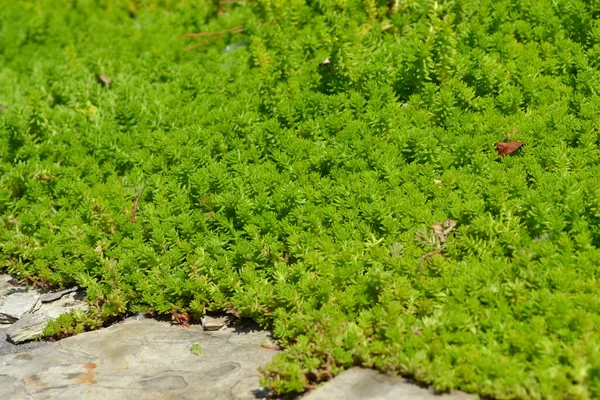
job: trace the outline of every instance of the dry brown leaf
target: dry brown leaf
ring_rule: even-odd
[[[183,327],[189,327],[190,317],[189,313],[185,312],[180,313],[174,310],[171,311],[172,316],[171,317],[172,323],[181,325]]]
[[[423,265],[425,260],[437,254],[441,254],[442,251],[445,246],[448,236],[455,228],[457,224],[456,221],[450,220],[452,219],[448,219],[443,222],[436,222],[431,226],[431,230],[437,239],[438,243],[436,244],[436,248],[432,251],[423,255],[420,260],[419,266],[418,281],[420,282],[422,273]]]
[[[261,347],[268,349],[274,350],[276,351],[280,351],[281,349],[278,343],[268,338],[261,344]]]
[[[112,82],[112,80],[106,76],[102,75],[97,75],[96,77],[99,83],[105,86],[107,86],[111,84]]]
[[[515,141],[510,141],[512,142],[499,142],[496,147],[497,147],[498,154],[502,157],[511,154],[526,144],[527,143]]]
[[[0,111],[2,111],[8,108],[8,106],[6,105],[0,105]]]
[[[411,326],[412,331],[415,336],[420,336],[422,333],[419,327],[415,325]]]
[[[432,230],[439,240],[441,244],[444,244],[447,240],[448,235],[453,231],[456,225],[455,221],[448,219],[447,221],[434,223],[432,226]]]

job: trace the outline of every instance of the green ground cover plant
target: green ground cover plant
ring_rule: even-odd
[[[263,384],[279,394],[300,393],[356,364],[413,377],[440,390],[459,389],[500,399],[584,399],[600,397],[600,116],[600,2],[595,0],[262,0],[242,2],[153,0],[0,0],[0,106],[0,181],[0,268],[30,283],[85,287],[92,312],[65,316],[47,328],[47,335],[74,334],[135,311],[198,318],[208,311],[226,311],[243,318],[252,318],[273,331],[283,350],[263,371]],[[499,156],[497,144],[514,141],[527,143],[509,155]],[[183,33],[226,31],[218,36],[184,37]]]

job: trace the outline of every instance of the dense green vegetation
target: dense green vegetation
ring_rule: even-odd
[[[47,334],[82,331],[129,312],[146,309],[162,314],[187,313],[197,318],[208,310],[225,310],[273,329],[284,349],[264,371],[263,383],[278,393],[301,392],[351,366],[360,365],[414,377],[441,390],[456,388],[497,398],[600,398],[600,114],[600,2],[596,0],[261,0],[236,3],[201,0],[0,0],[0,104],[9,106],[0,113],[0,267],[29,283],[84,286],[93,311],[88,315],[67,315],[47,329]],[[496,143],[512,140],[528,143],[510,156],[498,157]],[[184,38],[183,33],[215,31],[245,26],[217,37]],[[456,221],[448,237],[440,237],[439,222]],[[111,85],[96,81],[97,73],[111,78]],[[132,224],[135,200],[139,196],[137,214]],[[210,40],[190,52],[183,49]]]

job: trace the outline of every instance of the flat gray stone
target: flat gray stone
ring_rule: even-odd
[[[18,344],[33,339],[37,336],[41,335],[47,325],[50,318],[42,315],[32,314],[26,314],[20,319],[11,325],[6,331],[7,338],[14,344]]]
[[[7,336],[10,341],[14,343],[21,343],[33,339],[42,334],[49,320],[56,319],[62,314],[67,313],[73,310],[78,309],[84,311],[88,310],[88,305],[84,302],[76,298],[77,294],[72,292],[67,294],[63,293],[62,296],[49,303],[41,303],[41,297],[39,303],[34,307],[32,312],[22,315],[20,319],[9,327],[6,331]]]
[[[201,319],[201,323],[205,330],[211,331],[215,331],[227,327],[231,317],[225,316],[221,316],[215,317],[206,315]]]
[[[477,395],[472,395],[462,392],[457,392],[437,394],[431,389],[425,388],[400,377],[386,375],[374,370],[355,367],[346,371],[304,396],[302,400],[328,400],[333,399],[356,400],[468,400],[477,399]]]
[[[32,349],[44,346],[50,344],[50,342],[40,341],[32,341],[22,344],[17,345],[9,341],[6,334],[5,330],[0,329],[0,357],[9,354],[14,354],[28,351]]]
[[[33,291],[27,291],[29,292],[13,293],[0,298],[0,323],[11,323],[17,321],[24,314],[29,312],[35,307],[40,295]]]
[[[265,331],[256,330],[220,331],[204,331],[200,325],[184,328],[153,320],[137,320],[133,318],[104,329],[61,340],[27,352],[0,357],[0,399],[112,399],[214,399],[233,400],[252,399],[265,392],[260,388],[257,368],[269,362],[277,351],[260,347],[269,334]],[[202,354],[197,355],[189,351],[194,343],[201,346]]]
[[[5,295],[9,293],[13,285],[9,284],[12,279],[13,278],[9,275],[0,275],[0,297]]]
[[[40,301],[43,303],[52,302],[59,299],[66,294],[70,293],[75,292],[79,289],[76,285],[75,287],[67,289],[57,292],[49,293],[45,294],[40,297]]]

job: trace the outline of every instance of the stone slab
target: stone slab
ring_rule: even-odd
[[[22,344],[17,345],[9,341],[6,334],[6,329],[0,328],[0,357],[6,355],[10,354],[14,354],[24,352],[50,344],[49,342],[41,341],[32,341]],[[0,395],[0,399],[2,398]]]
[[[0,296],[4,296],[4,295],[8,294],[13,286],[10,282],[13,278],[9,275],[3,274],[5,275],[0,275]]]
[[[71,288],[65,289],[61,291],[48,293],[41,296],[40,299],[41,302],[44,303],[52,302],[59,299],[66,294],[70,293],[75,292],[79,289],[78,288],[77,286]]]
[[[113,399],[214,399],[233,400],[252,399],[265,393],[259,386],[259,375],[257,368],[269,362],[277,351],[260,347],[270,334],[265,331],[248,329],[242,330],[205,331],[201,326],[196,325],[186,328],[148,319],[137,320],[133,318],[101,330],[82,334],[29,351],[0,357],[0,399]],[[202,355],[196,355],[190,349],[193,344],[201,345]]]
[[[14,293],[0,298],[0,322],[5,323],[14,322],[21,318],[22,315],[32,310],[37,303],[40,295],[32,291],[20,293]]]
[[[23,314],[19,320],[13,324],[6,330],[7,336],[13,343],[19,343],[31,340],[42,334],[49,320],[58,318],[62,314],[78,309],[85,312],[89,307],[82,299],[84,295],[75,293],[71,291],[63,293],[50,302],[43,302],[41,297],[34,308],[35,312]]]
[[[17,344],[33,339],[43,333],[43,331],[47,325],[50,318],[42,315],[32,314],[26,314],[6,330],[6,336],[12,343]]]
[[[334,399],[355,400],[470,400],[477,399],[477,395],[472,395],[462,392],[456,392],[440,394],[436,394],[432,389],[420,386],[401,377],[386,375],[373,370],[355,367],[346,371],[304,396],[301,400],[330,400]]]
[[[228,316],[210,316],[206,315],[201,319],[201,324],[205,330],[214,331],[222,329],[228,326],[230,319]]]

